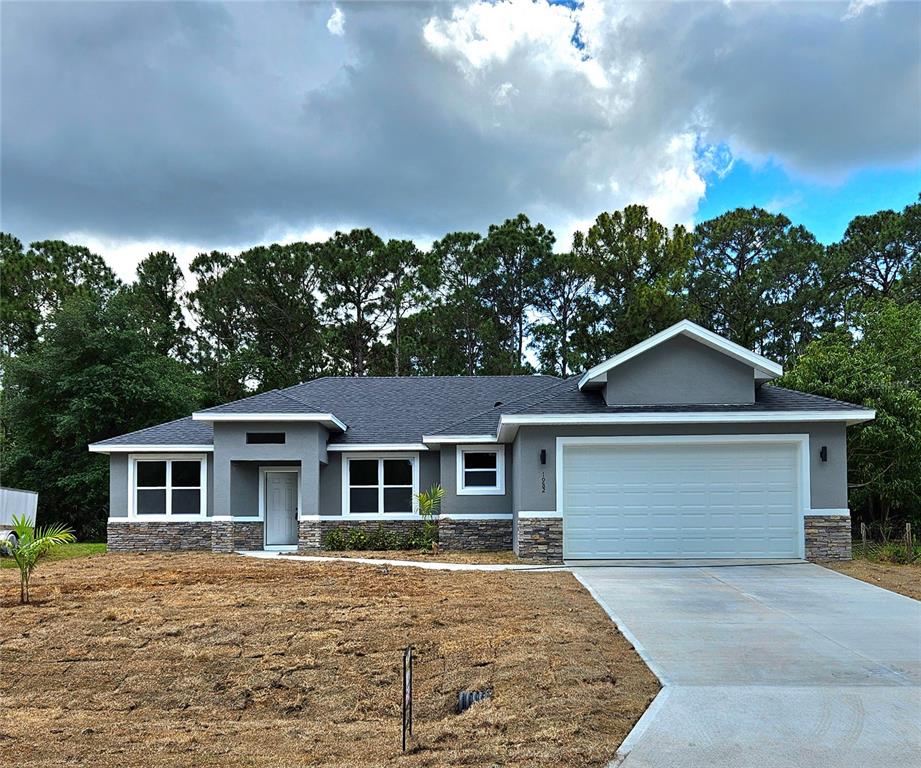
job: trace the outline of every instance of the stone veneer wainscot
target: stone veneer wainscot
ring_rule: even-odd
[[[107,536],[108,550],[115,552],[168,551],[212,551],[212,522],[137,522],[133,521],[122,523],[109,522],[107,526]]]

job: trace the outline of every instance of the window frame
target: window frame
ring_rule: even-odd
[[[382,453],[376,452],[372,453],[356,452],[342,452],[342,467],[341,514],[356,519],[383,519],[418,518],[418,501],[416,497],[419,492],[419,456],[418,452]],[[350,509],[350,496],[349,465],[352,460],[376,460],[378,464],[378,482],[376,486],[378,492],[378,513],[352,513]],[[410,460],[412,468],[411,503],[411,512],[384,512],[384,488],[404,488],[409,486],[385,485],[383,463],[387,460]],[[375,486],[354,486],[358,487],[371,488]]]
[[[489,445],[481,444],[479,445],[458,445],[456,449],[456,495],[505,495],[505,444],[493,444]],[[496,484],[492,486],[466,486],[465,481],[465,473],[464,458],[467,453],[494,453],[496,457]],[[468,471],[478,471],[474,469]],[[479,470],[484,472],[489,470]]]
[[[171,453],[169,454],[130,454],[128,464],[128,519],[140,522],[171,521],[177,522],[207,519],[208,490],[207,483],[207,454],[201,453],[189,454]],[[166,461],[166,485],[155,487],[164,489],[166,493],[165,513],[149,514],[138,514],[137,495],[139,489],[137,481],[137,464],[145,462],[163,462]],[[178,486],[174,490],[200,490],[200,508],[198,513],[188,514],[172,514],[172,465],[173,461],[198,461],[200,465],[199,486]]]

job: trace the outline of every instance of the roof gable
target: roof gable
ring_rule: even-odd
[[[661,344],[680,335],[685,336],[745,364],[752,366],[755,381],[764,382],[782,375],[783,369],[779,364],[763,356],[753,352],[688,320],[683,320],[595,366],[583,374],[578,384],[580,390],[599,386],[605,383],[609,371]]]

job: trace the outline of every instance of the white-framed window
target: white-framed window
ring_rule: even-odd
[[[462,495],[505,495],[505,445],[495,445],[493,446],[457,446],[457,494]]]
[[[385,455],[355,454],[343,456],[342,500],[343,514],[368,516],[407,515],[417,513],[416,495],[419,487],[418,454],[401,454]]]
[[[205,455],[138,455],[130,457],[129,468],[129,517],[141,520],[172,519],[188,519],[204,517],[207,513],[207,476]]]

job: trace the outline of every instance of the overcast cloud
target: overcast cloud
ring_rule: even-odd
[[[359,225],[425,242],[451,229],[479,229],[522,210],[555,229],[562,240],[601,211],[643,201],[666,222],[691,222],[709,179],[739,157],[755,164],[771,159],[793,174],[835,185],[861,167],[907,168],[921,160],[921,5],[914,3],[586,3],[577,9],[526,0],[446,4],[255,3],[2,3],[2,227],[26,240],[67,234],[124,256],[161,244],[189,255],[199,248],[230,247],[272,240],[322,236],[335,228]]]

